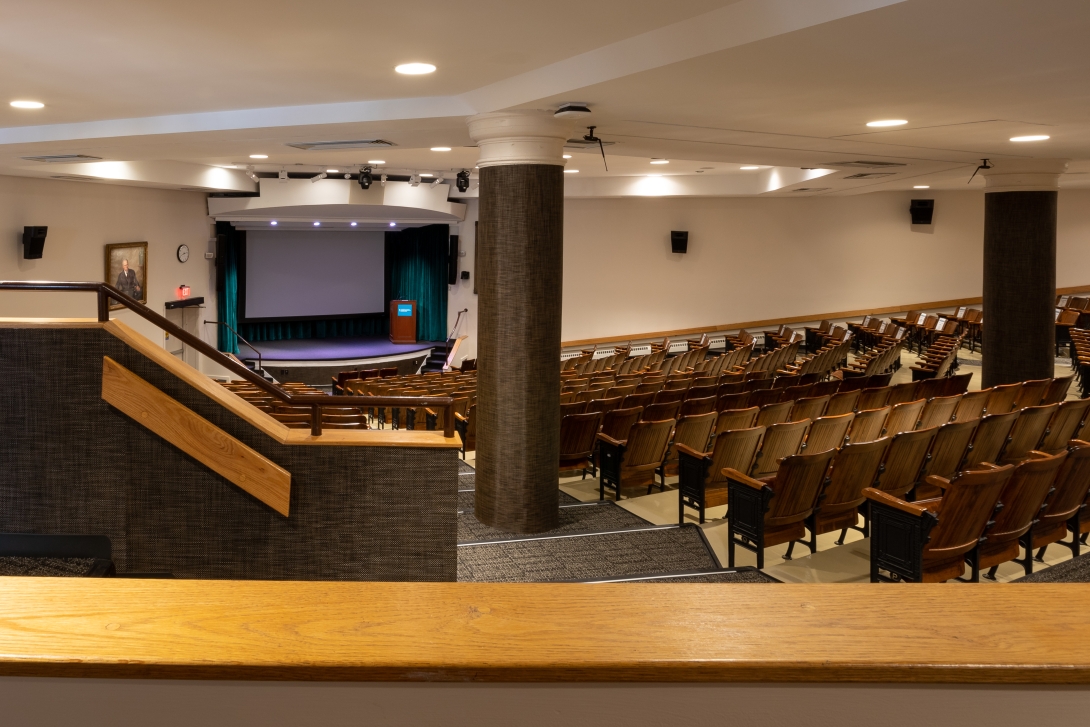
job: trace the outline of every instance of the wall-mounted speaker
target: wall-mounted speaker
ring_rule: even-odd
[[[458,277],[459,235],[451,235],[449,243],[448,266],[448,285],[452,285],[456,284]]]
[[[912,199],[910,205],[910,212],[913,225],[928,225],[932,224],[934,209],[934,199]]]
[[[469,280],[470,278],[470,272],[467,270],[463,271],[461,271],[461,279],[464,280]]]
[[[39,259],[43,257],[44,245],[47,234],[47,226],[25,226],[23,233],[23,245],[24,249],[23,254],[24,259]]]
[[[675,253],[683,254],[687,252],[688,237],[688,231],[671,231],[671,244],[672,252]]]

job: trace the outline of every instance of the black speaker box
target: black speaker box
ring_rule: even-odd
[[[688,231],[671,231],[671,242],[672,252],[683,254],[687,252],[688,236]]]
[[[451,235],[449,244],[448,265],[448,285],[452,285],[456,284],[458,277],[459,238],[457,235]]]
[[[461,272],[461,279],[464,280],[469,280],[470,278],[470,272],[467,270]]]
[[[47,234],[47,226],[25,226],[23,233],[23,244],[24,248],[23,255],[24,259],[39,259],[43,257],[44,244]]]
[[[913,199],[910,204],[910,212],[913,225],[928,225],[932,224],[934,209],[934,199]]]

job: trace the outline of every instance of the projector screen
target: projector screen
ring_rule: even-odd
[[[251,231],[247,233],[245,259],[245,319],[293,318],[353,315],[384,312],[384,232],[312,231]]]

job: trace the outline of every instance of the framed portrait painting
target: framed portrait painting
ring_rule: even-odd
[[[105,246],[105,282],[117,288],[123,293],[145,305],[147,301],[147,242],[109,244]],[[125,307],[111,300],[110,310],[116,310]]]

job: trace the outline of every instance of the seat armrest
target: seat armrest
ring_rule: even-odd
[[[742,484],[755,490],[761,490],[769,484],[753,478],[731,468],[724,468],[721,472],[722,475],[732,481]]]
[[[454,416],[457,421],[463,422],[467,422],[468,418],[459,413],[455,412]]]
[[[698,459],[710,459],[712,456],[712,452],[705,452],[707,453],[700,452],[689,447],[681,443],[675,445],[677,452]]]
[[[869,500],[901,511],[910,515],[921,516],[927,511],[927,509],[900,499],[883,491],[868,487],[863,489],[864,496]]]
[[[950,482],[948,479],[935,475],[930,475],[925,478],[925,483],[939,488],[945,491],[949,486]]]
[[[596,438],[600,441],[617,446],[625,446],[625,441],[617,440],[603,433],[598,433]]]
[[[1033,450],[1028,453],[1028,458],[1032,460],[1039,459],[1045,459],[1050,457],[1051,455],[1037,450]]]

